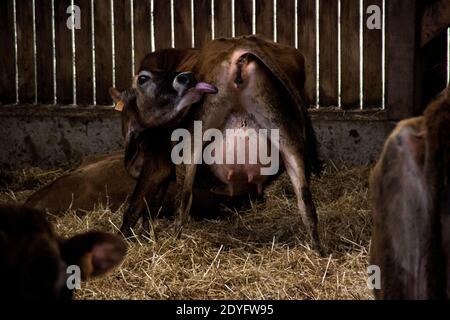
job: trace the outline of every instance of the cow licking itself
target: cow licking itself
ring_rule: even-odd
[[[450,299],[450,86],[430,103],[423,116],[401,121],[386,141],[382,154],[372,173],[370,182],[373,207],[373,229],[370,260],[371,264],[379,266],[381,273],[381,288],[374,290],[375,298],[380,299]]]
[[[139,123],[135,90],[129,89],[122,91],[111,89],[111,95],[116,103],[116,110],[121,111],[122,127],[125,149],[105,155],[85,157],[77,168],[59,177],[54,181],[44,186],[35,192],[26,200],[25,205],[37,209],[45,211],[54,215],[60,215],[69,210],[80,212],[89,212],[99,206],[115,211],[127,202],[128,197],[132,194],[141,171],[144,160],[146,142],[152,146],[152,150],[157,149],[156,145],[161,143],[167,147],[162,136],[169,136],[168,130],[146,129]],[[210,193],[205,190],[196,190],[194,196],[194,207],[196,215],[201,215],[205,212],[217,213],[220,208],[215,199],[210,197]],[[177,189],[175,183],[171,183],[165,195],[160,216],[173,215],[176,209]],[[151,160],[164,154],[162,153],[152,152]]]
[[[314,248],[322,252],[319,237],[317,215],[309,187],[310,173],[319,173],[321,165],[317,155],[316,140],[303,98],[304,75],[304,59],[301,53],[294,48],[267,41],[256,35],[232,39],[219,39],[209,42],[200,51],[186,50],[185,54],[180,50],[163,60],[164,53],[154,53],[147,56],[142,63],[134,82],[137,98],[137,105],[142,123],[147,128],[173,126],[185,128],[193,135],[195,121],[202,121],[202,134],[211,129],[216,129],[228,142],[229,129],[239,129],[237,138],[245,141],[242,146],[245,150],[228,150],[224,147],[219,153],[244,153],[247,160],[243,164],[238,161],[205,165],[214,179],[212,187],[216,192],[233,197],[255,190],[260,195],[269,181],[286,169],[295,191],[300,214],[310,236]],[[191,70],[196,78],[202,81],[194,86],[206,93],[214,93],[209,83],[218,87],[218,93],[205,96],[203,100],[189,108],[174,108],[169,111],[163,105],[154,103],[157,91],[159,70],[176,71]],[[130,230],[141,216],[147,202],[153,202],[149,209],[154,216],[160,203],[157,195],[164,193],[166,182],[174,172],[170,170],[145,170],[145,163],[139,181],[124,217],[124,221],[121,230],[125,235],[130,235]],[[206,142],[195,143],[187,164],[178,217],[178,230],[179,234],[189,216],[192,200],[192,191],[199,178],[197,173],[204,164],[199,164],[204,151],[210,145],[213,138]],[[257,137],[256,145],[274,147],[270,156],[281,156],[281,166],[271,175],[262,175],[262,170],[268,166],[259,160],[251,164],[247,159],[251,157],[246,150],[250,150],[248,131],[278,130],[277,140],[270,135]],[[171,167],[170,150],[155,150],[166,154],[166,164],[153,164],[165,168]]]
[[[92,231],[76,235],[68,239],[62,239],[55,234],[51,225],[45,218],[42,212],[31,208],[15,206],[0,206],[0,277],[2,281],[2,286],[0,292],[0,300],[64,300],[72,298],[73,288],[67,284],[75,284],[67,277],[77,274],[67,267],[74,266],[79,267],[81,280],[103,275],[121,262],[126,254],[126,245],[120,237],[107,233],[96,231]]]

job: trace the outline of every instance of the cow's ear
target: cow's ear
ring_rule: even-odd
[[[95,231],[91,231],[83,234],[77,235],[61,243],[61,254],[67,265],[76,265],[80,267],[81,271],[81,275],[83,280],[93,277],[100,276],[111,270],[122,261],[127,251],[127,247],[124,241],[118,236],[107,233]]]
[[[113,87],[112,86],[109,90],[109,92],[112,98],[115,103],[115,110],[120,111],[122,111],[124,107],[123,95],[120,91]]]

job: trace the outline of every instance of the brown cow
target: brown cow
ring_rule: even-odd
[[[310,236],[315,249],[322,251],[319,238],[317,216],[309,187],[310,172],[319,173],[321,165],[317,153],[315,134],[303,100],[304,72],[304,59],[301,53],[294,48],[274,43],[257,36],[249,36],[232,39],[217,39],[206,44],[200,52],[185,51],[184,55],[178,50],[173,62],[167,63],[171,56],[163,61],[160,53],[154,53],[147,56],[142,63],[134,83],[137,95],[137,104],[143,126],[150,127],[172,126],[182,119],[178,126],[186,128],[192,133],[195,119],[202,121],[203,133],[209,129],[217,129],[226,135],[228,129],[241,129],[245,131],[251,129],[279,129],[279,145],[270,139],[258,140],[258,145],[270,144],[275,145],[293,185],[297,197],[300,214]],[[208,83],[212,83],[218,87],[218,94],[206,96],[202,104],[193,105],[192,112],[187,113],[187,109],[172,109],[170,114],[160,118],[161,109],[151,102],[155,95],[155,81],[151,77],[141,78],[154,73],[154,69],[165,70],[166,65],[157,65],[161,61],[168,64],[168,71],[192,70],[197,78]],[[234,162],[226,165],[213,165],[206,167],[214,178],[215,190],[233,197],[254,190],[261,194],[265,185],[278,174],[281,170],[270,176],[259,174],[264,166],[261,162],[255,164]],[[169,170],[142,170],[140,179],[146,184],[138,184],[134,193],[140,195],[131,199],[121,229],[127,236],[145,208],[145,201],[151,201],[158,208],[160,200],[155,195],[164,192],[164,183],[173,172]],[[207,144],[196,144],[191,156],[191,164],[186,165],[186,172],[179,213],[179,233],[189,216],[192,200],[192,192],[198,171],[198,162]],[[165,153],[166,163],[153,164],[162,168],[168,168],[172,165],[168,150],[164,149],[155,151]],[[249,142],[245,142],[245,148],[249,147]],[[151,175],[156,173],[156,179]]]
[[[110,93],[116,103],[116,110],[122,111],[122,131],[126,149],[117,151],[109,155],[89,156],[83,159],[79,167],[72,171],[63,175],[34,193],[28,198],[25,204],[33,208],[47,211],[52,214],[57,215],[65,212],[69,209],[81,211],[92,211],[96,206],[109,207],[113,212],[124,204],[133,191],[140,173],[144,159],[144,148],[145,144],[141,144],[139,139],[147,135],[146,144],[153,143],[153,149],[163,141],[162,134],[154,130],[150,135],[139,123],[136,101],[136,95],[133,89],[125,90],[121,92],[111,88]],[[216,213],[219,209],[219,204],[204,196],[208,191],[196,190],[195,199],[195,209],[197,216],[206,211]],[[175,183],[171,183],[169,188],[164,195],[164,201],[159,215],[172,215],[176,207],[177,192]],[[155,153],[149,158],[153,159],[162,153]],[[168,136],[167,130],[160,130],[164,135]]]
[[[121,262],[126,254],[126,245],[121,238],[104,232],[92,231],[77,235],[68,239],[62,239],[55,234],[51,225],[40,211],[26,207],[12,206],[0,206],[0,277],[2,281],[2,286],[0,292],[0,300],[62,300],[71,298],[73,292],[67,283],[73,284],[68,277],[76,274],[67,267],[74,266],[79,267],[81,280],[103,275]]]
[[[372,265],[380,266],[381,273],[381,288],[374,290],[375,298],[380,299],[423,299],[450,298],[450,88],[446,88],[428,107],[422,117],[401,121],[386,141],[382,154],[372,173],[370,182],[373,207],[373,229],[370,260]]]

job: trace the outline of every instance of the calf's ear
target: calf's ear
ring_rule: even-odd
[[[100,276],[109,271],[122,262],[127,250],[127,247],[123,239],[115,235],[107,233],[95,231],[91,231],[86,233],[80,234],[62,242],[61,247],[61,254],[67,265],[76,265],[80,267],[81,271],[81,276],[83,280],[93,277]]]
[[[109,90],[109,92],[112,98],[115,103],[115,110],[121,112],[123,109],[125,104],[123,100],[123,97],[122,92],[113,87],[112,86]]]

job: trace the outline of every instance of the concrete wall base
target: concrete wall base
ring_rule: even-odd
[[[19,168],[31,166],[50,167],[76,160],[85,155],[96,154],[103,154],[122,148],[120,114],[107,107],[86,108],[46,106],[1,106],[0,111],[0,166]],[[332,160],[335,164],[360,165],[366,165],[376,160],[387,136],[394,127],[395,122],[387,121],[383,113],[341,112],[321,112],[313,111],[311,113],[318,140],[320,144],[320,153],[323,160]]]

